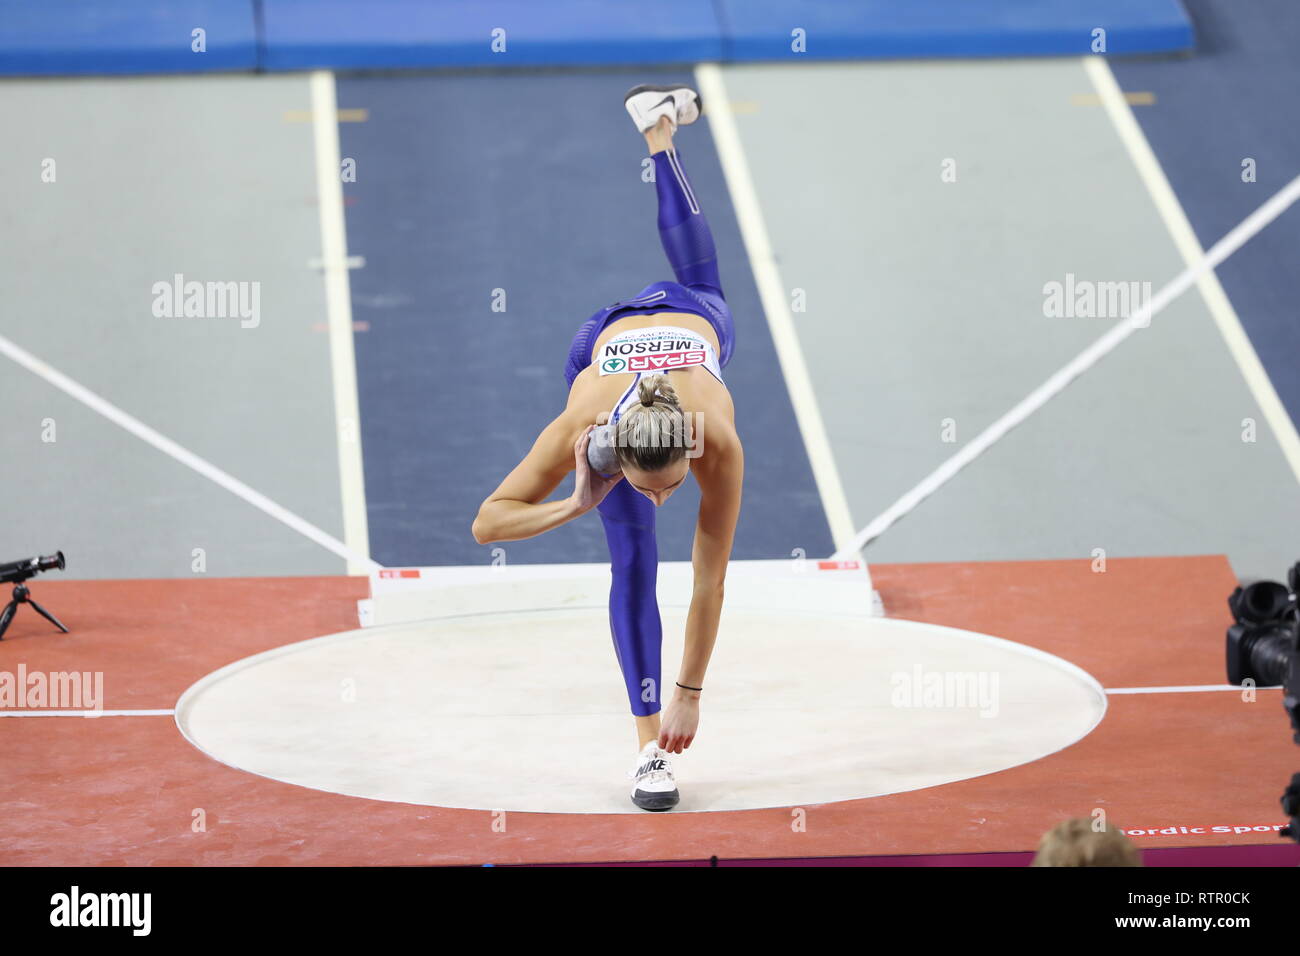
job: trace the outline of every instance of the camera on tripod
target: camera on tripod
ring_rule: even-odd
[[[62,550],[54,554],[0,564],[0,583],[14,583],[11,601],[0,612],[0,641],[21,604],[28,604],[43,617],[52,623],[64,633],[68,633],[68,629],[52,614],[30,597],[30,591],[25,582],[39,573],[56,569],[63,570],[66,566],[66,560]]]
[[[1289,569],[1286,585],[1271,581],[1259,581],[1235,589],[1228,602],[1235,621],[1227,630],[1226,652],[1229,683],[1239,686],[1250,680],[1256,687],[1280,686],[1284,689],[1283,705],[1292,724],[1294,742],[1300,745],[1300,609],[1297,604],[1297,594],[1300,590],[1300,561]],[[1281,802],[1290,822],[1280,833],[1300,843],[1300,772],[1293,776]]]

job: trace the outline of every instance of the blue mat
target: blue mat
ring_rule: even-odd
[[[683,63],[721,58],[722,38],[712,3],[707,0],[656,0],[648,4],[607,0],[375,0],[361,5],[353,0],[265,0],[266,68],[276,70],[308,68],[486,67],[644,63]]]
[[[0,74],[156,73],[225,70],[366,69],[684,64],[702,61],[1048,55],[1092,53],[1095,28],[1105,28],[1107,54],[1170,52],[1192,48],[1194,30],[1179,0],[656,0],[650,5],[621,0],[0,0]],[[207,52],[191,52],[192,30],[206,30]]]
[[[1103,27],[1108,55],[1190,50],[1194,40],[1192,25],[1179,0],[799,0],[718,0],[727,40],[727,59],[740,60],[1021,56],[1086,54],[1093,52],[1093,30]],[[802,30],[803,52],[796,52],[796,30]]]
[[[184,73],[254,69],[257,65],[258,48],[252,0],[169,0],[155,3],[144,0],[0,0],[0,73],[11,75],[42,75]],[[204,53],[193,50],[195,29],[203,30]]]

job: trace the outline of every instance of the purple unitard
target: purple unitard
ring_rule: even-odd
[[[718,361],[725,368],[733,353],[735,336],[731,314],[722,295],[712,234],[675,149],[653,155],[660,239],[677,281],[653,283],[630,300],[623,300],[597,312],[579,330],[571,345],[565,376],[570,386],[591,361],[592,347],[603,330],[613,321],[631,314],[646,315],[663,312],[693,313],[707,319],[717,333],[721,350]],[[612,582],[608,612],[614,645],[634,716],[647,716],[660,711],[662,626],[656,596],[658,554],[655,533],[655,505],[623,480],[614,486],[598,507],[611,556]],[[654,298],[653,305],[636,303],[645,298]]]

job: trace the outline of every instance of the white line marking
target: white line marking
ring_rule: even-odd
[[[703,100],[709,106],[708,119],[761,300],[838,555],[857,550],[850,546],[854,524],[800,345],[743,148],[728,101],[719,65],[705,62],[694,70]]]
[[[1084,67],[1185,263],[1189,268],[1205,255],[1180,203],[1104,57],[1083,57]],[[1278,441],[1283,453],[1295,476],[1300,482],[1300,435],[1277,394],[1232,305],[1215,274],[1208,270],[1198,279],[1199,290],[1231,354],[1235,360],[1256,402]]]
[[[1119,322],[1033,392],[943,463],[914,488],[906,493],[862,530],[847,547],[837,551],[833,558],[850,557],[909,512],[1008,432],[1026,419],[1083,373],[1186,291],[1203,275],[1216,267],[1300,198],[1300,176],[1297,176],[1225,235],[1203,256],[1168,283],[1129,317]]]
[[[171,716],[175,713],[173,709],[153,710],[52,710],[7,711],[0,709],[0,717],[69,717],[92,718],[118,716]]]
[[[357,255],[351,255],[346,258],[343,264],[346,269],[357,269],[364,268],[366,264],[365,257]],[[307,268],[314,270],[325,270],[327,267],[325,259],[314,257],[307,261]],[[330,268],[337,268],[337,264],[331,263]]]
[[[1106,688],[1106,694],[1141,694],[1227,691],[1244,692],[1245,688],[1235,685],[1190,685],[1186,686],[1141,687],[1125,688]],[[1278,687],[1268,686],[1254,689],[1258,690],[1269,689],[1282,689]]]
[[[0,335],[0,352],[29,371],[180,463],[190,468],[330,551],[369,570],[377,570],[381,566],[362,553],[357,553],[342,542],[271,500],[216,466],[156,431],[4,337]]]
[[[322,250],[321,258],[326,301],[336,422],[336,436],[342,505],[343,536],[349,550],[357,555],[369,555],[368,522],[365,497],[350,292],[349,265],[353,258],[347,252],[338,132],[335,78],[331,71],[314,71],[310,79]],[[373,561],[348,558],[348,574],[366,574]]]

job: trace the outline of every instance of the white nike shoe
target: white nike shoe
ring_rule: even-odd
[[[654,127],[661,117],[667,116],[675,129],[679,126],[692,124],[699,118],[702,108],[702,102],[697,92],[689,87],[676,86],[640,85],[629,90],[625,97],[625,107],[640,132],[644,132]]]
[[[677,805],[680,799],[666,751],[659,748],[655,739],[646,744],[638,754],[636,768],[627,775],[636,780],[631,793],[632,802],[639,808],[649,811],[666,811]]]

